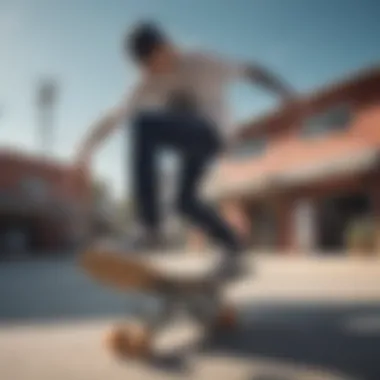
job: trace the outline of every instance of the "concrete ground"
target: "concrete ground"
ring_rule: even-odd
[[[261,256],[254,261],[249,259],[247,264],[252,274],[228,290],[226,296],[236,303],[239,310],[239,329],[197,341],[198,345],[188,347],[185,343],[194,342],[198,331],[189,323],[171,326],[161,337],[166,346],[161,344],[160,357],[149,365],[131,361],[120,362],[109,354],[102,343],[104,334],[114,321],[124,317],[131,310],[134,302],[141,302],[141,297],[119,294],[94,283],[70,260],[6,263],[0,264],[0,379],[9,380],[92,380],[108,378],[116,379],[210,379],[214,376],[220,379],[274,380],[351,379],[379,380],[380,376],[380,364],[376,359],[380,353],[380,263],[379,259],[349,260],[343,258],[279,257]]]

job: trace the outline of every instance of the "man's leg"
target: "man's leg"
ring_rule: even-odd
[[[189,151],[194,151],[197,147],[197,143],[200,137],[195,133],[182,133],[188,129],[189,125],[183,125],[185,119],[164,111],[159,112],[141,112],[132,123],[132,155],[131,159],[132,169],[132,176],[133,198],[136,205],[136,216],[145,233],[143,235],[156,238],[159,234],[160,226],[160,220],[159,193],[160,187],[158,181],[158,155],[160,148],[167,147],[175,148],[181,151],[186,148]]]
[[[133,196],[136,206],[136,213],[137,218],[147,235],[158,235],[160,227],[160,212],[158,194],[160,188],[158,182],[158,162],[157,158],[160,148],[166,147],[173,148],[181,153],[185,152],[190,153],[198,152],[204,144],[204,133],[203,128],[193,128],[193,124],[190,118],[181,116],[176,113],[162,111],[160,112],[143,112],[138,115],[132,124],[132,155],[131,159],[132,167],[132,176]]]
[[[194,224],[199,227],[210,236],[213,240],[224,248],[228,254],[238,253],[243,249],[238,237],[233,230],[228,224],[211,205],[206,204],[199,196],[199,189],[201,181],[210,161],[213,157],[215,152],[212,152],[212,147],[210,147],[210,155],[205,155],[197,157],[188,157],[184,159],[180,182],[180,187],[178,203],[178,210]]]
[[[158,190],[157,181],[156,158],[157,150],[162,147],[174,148],[183,158],[184,162],[179,201],[179,210],[184,214],[194,223],[206,231],[215,240],[225,246],[226,250],[234,252],[240,250],[239,240],[228,225],[212,208],[204,204],[198,199],[198,184],[205,169],[221,148],[221,143],[213,126],[201,118],[186,114],[182,115],[177,113],[158,112],[141,114],[136,120],[134,125],[135,141],[134,173],[135,193],[138,215],[143,225],[153,232],[157,232],[159,228],[159,209],[157,200]]]
[[[133,198],[136,206],[135,210],[138,221],[145,231],[147,235],[158,235],[158,231],[160,226],[160,222],[158,198],[158,192],[159,188],[157,178],[157,167],[158,163],[156,158],[157,152],[157,142],[154,135],[149,134],[149,130],[144,122],[137,121],[132,127],[133,138],[132,149],[132,176]]]
[[[207,130],[208,127],[206,123],[205,128],[204,138],[202,139],[203,149],[195,154],[183,154],[183,165],[181,173],[178,206],[179,211],[186,217],[196,226],[200,227],[211,239],[221,247],[224,254],[220,263],[216,269],[216,278],[222,280],[233,279],[241,276],[244,271],[242,263],[239,256],[243,252],[244,248],[243,244],[239,237],[233,229],[221,216],[216,209],[202,200],[199,195],[199,190],[203,176],[210,163],[220,151],[221,147],[220,141],[214,130]]]

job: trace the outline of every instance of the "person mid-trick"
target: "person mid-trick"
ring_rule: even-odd
[[[158,195],[157,152],[162,149],[173,149],[180,158],[182,164],[179,177],[177,211],[191,223],[206,233],[220,248],[223,254],[223,259],[217,271],[222,278],[232,278],[239,274],[242,267],[240,257],[245,247],[238,235],[213,207],[202,200],[199,194],[199,183],[206,169],[233,140],[233,133],[228,120],[228,108],[225,100],[229,83],[234,81],[245,80],[263,86],[277,94],[286,102],[293,102],[295,98],[293,90],[258,65],[233,62],[206,52],[185,52],[178,48],[160,27],[153,22],[141,22],[126,37],[124,43],[125,53],[136,62],[140,70],[139,81],[131,93],[94,125],[80,147],[77,159],[79,164],[87,165],[97,147],[119,126],[130,124],[132,140],[133,155],[131,161],[133,194],[136,207],[138,221],[143,228],[143,232],[135,242],[135,249],[143,251],[156,248],[162,244],[162,237]]]

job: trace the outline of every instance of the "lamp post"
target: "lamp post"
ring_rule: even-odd
[[[52,152],[54,141],[54,114],[57,98],[58,87],[56,81],[48,78],[49,79],[42,79],[38,85],[37,92],[38,129],[37,137],[38,141],[38,145],[42,151],[43,154],[47,156]]]

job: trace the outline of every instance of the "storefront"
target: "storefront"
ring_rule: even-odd
[[[333,254],[347,250],[351,225],[365,221],[377,226],[380,213],[380,114],[380,70],[370,71],[317,93],[305,100],[307,112],[295,116],[292,110],[284,109],[246,126],[234,152],[227,156],[217,169],[205,189],[205,194],[223,210],[225,215],[246,240],[252,248],[298,252],[317,252]]]

